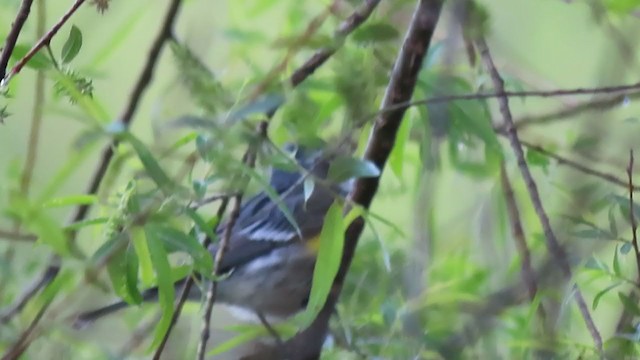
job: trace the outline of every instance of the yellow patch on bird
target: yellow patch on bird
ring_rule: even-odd
[[[319,251],[320,243],[320,234],[317,235],[305,241],[305,246],[309,251],[313,253],[317,253]]]

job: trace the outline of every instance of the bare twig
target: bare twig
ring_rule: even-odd
[[[32,242],[37,240],[37,236],[30,234],[25,234],[13,231],[5,230],[0,229],[0,239],[5,239],[17,241]]]
[[[601,179],[616,185],[628,188],[628,184],[625,180],[621,179],[614,175],[588,167],[576,161],[564,157],[545,149],[539,145],[534,144],[524,140],[520,140],[520,143],[531,150],[538,152],[555,160],[561,165],[565,165],[578,171]],[[635,186],[631,189],[635,192],[640,191],[640,186]],[[505,136],[509,136],[505,133],[500,133]]]
[[[626,99],[630,100],[640,96],[640,92],[634,92],[634,93],[609,96],[602,98],[589,100],[569,107],[563,107],[557,110],[554,110],[544,114],[524,116],[518,119],[515,119],[515,127],[520,130],[524,128],[536,125],[543,125],[555,122],[568,120],[572,117],[591,110],[606,110],[621,104]],[[503,130],[502,126],[499,130]]]
[[[59,20],[54,24],[50,30],[39,39],[27,53],[24,57],[19,60],[8,73],[4,74],[0,81],[0,87],[7,84],[13,76],[20,72],[25,65],[36,53],[49,44],[51,40],[57,33],[60,29],[79,8],[86,0],[76,0],[75,2]]]
[[[341,41],[350,34],[369,18],[370,15],[380,2],[380,0],[365,0],[354,13],[342,22],[336,31],[334,36],[337,41]],[[301,66],[293,73],[289,79],[290,84],[295,87],[301,83],[311,75],[337,51],[338,46],[321,49],[317,51]]]
[[[506,127],[507,137],[516,156],[519,168],[525,183],[536,213],[542,226],[548,249],[553,256],[567,278],[571,278],[572,272],[565,250],[558,241],[552,228],[547,214],[544,208],[534,179],[526,162],[524,152],[516,130],[509,106],[507,97],[503,95],[498,98],[499,107]],[[595,325],[581,292],[575,283],[574,285],[574,296],[583,318],[592,337],[596,348],[601,355],[603,352],[602,339],[598,330]],[[491,78],[497,93],[504,94],[504,82],[496,68],[486,43],[484,39],[480,38],[476,42],[483,61]]]
[[[505,168],[502,162],[500,171],[501,177],[501,181],[507,207],[507,212],[511,224],[511,228],[517,249],[521,258],[521,274],[523,281],[527,288],[530,300],[534,299],[537,293],[537,286],[532,267],[530,251],[526,241],[520,215],[520,213],[512,186]],[[544,308],[540,303],[537,310],[540,318],[544,323],[546,316]]]
[[[7,66],[12,53],[22,29],[29,15],[33,0],[23,0],[21,4],[15,19],[12,25],[9,33],[6,38],[4,46],[0,55],[0,79],[5,77]]]
[[[227,222],[217,251],[215,255],[214,264],[214,274],[218,276],[222,260],[228,248],[232,232],[239,215],[243,196],[243,191],[233,196],[234,205]],[[203,360],[206,354],[206,347],[210,334],[210,324],[213,306],[215,303],[217,295],[217,281],[212,281],[206,294],[205,301],[205,310],[203,316],[203,321],[200,339],[197,350],[197,359]],[[243,157],[243,162],[251,168],[255,166],[257,147],[251,144]],[[259,123],[258,132],[263,140],[267,135],[267,121]],[[246,178],[242,181],[245,185],[248,179]]]
[[[640,248],[638,244],[637,233],[637,220],[634,214],[634,206],[635,208],[634,199],[633,170],[634,162],[634,154],[631,148],[629,158],[629,163],[627,169],[628,180],[629,198],[629,217],[631,225],[632,235],[632,242],[635,252],[637,271],[638,271],[637,275],[640,279]]]
[[[392,73],[381,107],[385,109],[408,101],[413,95],[418,73],[440,15],[442,1],[434,0],[422,0],[418,3]],[[351,223],[346,231],[344,250],[340,265],[330,293],[322,309],[311,325],[286,342],[284,348],[290,359],[318,359],[328,328],[328,321],[333,312],[357,245],[359,237],[364,227],[364,219],[358,218]],[[378,168],[383,169],[394,143],[396,134],[407,107],[399,107],[389,111],[382,111],[376,120],[365,153],[365,158],[373,162]],[[379,185],[379,178],[359,178],[348,198],[367,209],[370,205]]]
[[[19,359],[24,352],[29,346],[29,344],[35,339],[34,333],[38,324],[51,303],[51,301],[49,301],[43,305],[38,312],[35,317],[29,325],[21,334],[18,339],[13,345],[13,346],[6,351],[1,360],[12,360]]]

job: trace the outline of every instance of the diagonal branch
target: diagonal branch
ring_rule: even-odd
[[[534,179],[526,162],[522,144],[517,133],[509,105],[507,96],[502,95],[498,100],[500,111],[503,117],[507,135],[511,146],[516,156],[519,168],[525,183],[536,213],[542,226],[546,241],[547,248],[554,258],[564,274],[568,278],[572,278],[572,272],[565,249],[561,245],[551,227],[549,218],[544,208]],[[593,339],[596,348],[601,355],[603,351],[602,338],[594,323],[583,296],[577,285],[574,282],[574,297],[588,329]],[[492,80],[494,85],[495,91],[500,94],[504,94],[504,82],[496,68],[486,43],[484,39],[480,38],[476,42],[483,61]]]
[[[411,100],[418,75],[440,15],[442,4],[441,0],[419,0],[392,72],[381,107],[383,109]],[[292,359],[319,359],[321,348],[328,330],[328,322],[338,300],[342,286],[355,252],[359,237],[364,227],[364,218],[358,218],[351,223],[345,233],[345,243],[341,263],[330,293],[322,309],[311,325],[286,342],[283,348]],[[397,131],[404,115],[406,107],[401,107],[394,110],[382,112],[377,118],[371,134],[364,157],[374,163],[382,170],[393,147]],[[359,178],[348,199],[368,209],[378,188],[380,178]]]
[[[0,79],[4,79],[8,63],[21,31],[29,15],[33,0],[23,0],[13,23],[10,31],[6,38],[5,44],[0,55]]]

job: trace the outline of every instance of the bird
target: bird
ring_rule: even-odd
[[[290,154],[297,164],[296,170],[272,167],[268,183],[279,199],[279,203],[274,202],[273,195],[263,189],[244,203],[240,208],[228,242],[228,248],[219,265],[216,302],[231,307],[233,313],[240,318],[279,321],[298,313],[306,307],[311,289],[313,274],[324,218],[334,201],[345,197],[351,189],[354,179],[332,184],[329,178],[329,169],[336,154],[326,150],[291,143],[284,146],[284,150]],[[74,327],[80,328],[100,318],[129,306],[125,301],[119,301],[106,306],[79,314],[75,319]],[[143,292],[143,302],[157,301],[158,289],[154,287]],[[188,296],[190,300],[202,300],[202,291],[197,287],[193,287]],[[217,237],[221,238],[230,222],[228,220],[217,229]],[[214,243],[208,249],[214,258],[220,243]],[[314,185],[310,194],[304,183],[308,179],[313,179]],[[294,223],[287,218],[281,207],[288,209]],[[180,288],[187,278],[175,283],[176,288]]]

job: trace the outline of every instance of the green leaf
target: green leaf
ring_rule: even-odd
[[[267,114],[280,106],[285,100],[284,96],[280,94],[271,94],[262,97],[236,110],[234,110],[224,117],[225,122],[234,123],[256,113]]]
[[[545,155],[535,150],[529,149],[527,149],[526,154],[526,162],[529,164],[533,166],[537,166],[541,167],[545,169],[549,166],[550,162],[549,158]]]
[[[154,282],[154,272],[146,239],[144,230],[140,227],[133,227],[130,232],[131,239],[139,261],[140,277],[142,282],[146,287],[150,287]]]
[[[158,162],[144,143],[128,131],[126,131],[119,134],[118,136],[130,143],[134,149],[150,177],[167,196],[172,195],[177,186],[174,183],[160,166]]]
[[[162,340],[171,323],[174,310],[174,300],[175,294],[174,285],[172,277],[172,273],[167,254],[158,233],[153,228],[148,226],[144,228],[151,261],[156,274],[159,297],[159,303],[162,311],[161,318],[156,326],[152,343],[148,349],[155,349]]]
[[[618,292],[618,294],[619,298],[625,309],[635,316],[640,316],[640,309],[638,305],[637,301],[632,300],[629,296],[630,295],[625,294],[622,292]]]
[[[210,238],[212,242],[216,241],[217,237],[213,230],[217,227],[218,222],[218,218],[214,217],[209,223],[202,218],[196,211],[188,207],[185,212],[194,222],[197,229],[202,233],[206,234],[206,236]]]
[[[173,228],[165,225],[155,224],[148,224],[146,227],[154,231],[158,239],[163,242],[166,251],[170,253],[180,251],[189,254],[194,261],[194,266],[197,271],[204,276],[209,275],[213,273],[213,259],[211,255],[197,240],[197,239]]]
[[[352,178],[371,177],[375,177],[380,176],[381,172],[379,168],[371,161],[342,156],[343,157],[338,157],[332,161],[328,174],[328,180],[339,183]]]
[[[137,287],[137,279],[138,261],[137,257],[133,258],[135,255],[129,248],[128,238],[119,233],[113,236],[102,246],[98,249],[94,255],[95,261],[100,261],[104,258],[108,259],[106,267],[115,293],[125,301],[130,304],[138,304],[142,301],[142,297]]]
[[[594,297],[592,304],[592,310],[596,310],[601,298],[604,295],[611,290],[623,283],[619,282],[611,285],[598,292]]]
[[[83,194],[81,195],[73,195],[65,196],[54,198],[43,203],[42,206],[45,208],[50,208],[70,206],[83,205],[92,205],[98,202],[98,196],[92,195]]]
[[[52,65],[52,61],[45,54],[38,50],[34,55],[26,64],[27,67],[37,70],[44,70],[49,69]],[[11,58],[17,61],[24,58],[30,50],[31,46],[24,44],[19,44],[15,46],[13,51],[11,55]]]
[[[613,237],[616,238],[618,237],[618,230],[616,222],[614,212],[614,207],[613,206],[609,208],[608,214],[609,226],[609,230]]]
[[[631,242],[625,242],[620,248],[620,253],[624,255],[628,254],[631,250],[633,246]]]
[[[609,240],[614,240],[617,238],[608,231],[597,228],[592,229],[585,229],[579,230],[572,232],[572,236],[583,239]]]
[[[616,246],[614,253],[613,266],[614,275],[621,276],[621,270],[618,255],[618,247]]]
[[[330,291],[341,261],[344,243],[345,226],[343,222],[342,207],[340,203],[334,202],[327,212],[322,230],[319,238],[320,243],[312,281],[312,287],[307,307],[305,311],[301,316],[305,324],[310,323],[317,315],[323,306]]]
[[[401,123],[400,127],[397,134],[395,143],[393,148],[389,156],[388,162],[391,169],[394,173],[398,179],[403,180],[403,171],[405,159],[405,152],[406,144],[410,134],[412,125],[410,118],[405,118]]]
[[[109,217],[97,217],[99,218],[94,218],[75,222],[71,224],[64,227],[64,230],[69,231],[76,231],[82,228],[89,226],[100,225],[105,224],[109,221]]]
[[[62,48],[61,53],[61,59],[64,64],[68,63],[72,61],[76,57],[80,50],[82,46],[83,39],[82,34],[79,28],[73,25],[70,31],[69,35]]]
[[[351,39],[357,42],[362,43],[380,42],[387,41],[396,40],[399,36],[399,32],[391,25],[387,23],[377,22],[379,23],[372,23],[366,24],[362,26],[351,35]]]

